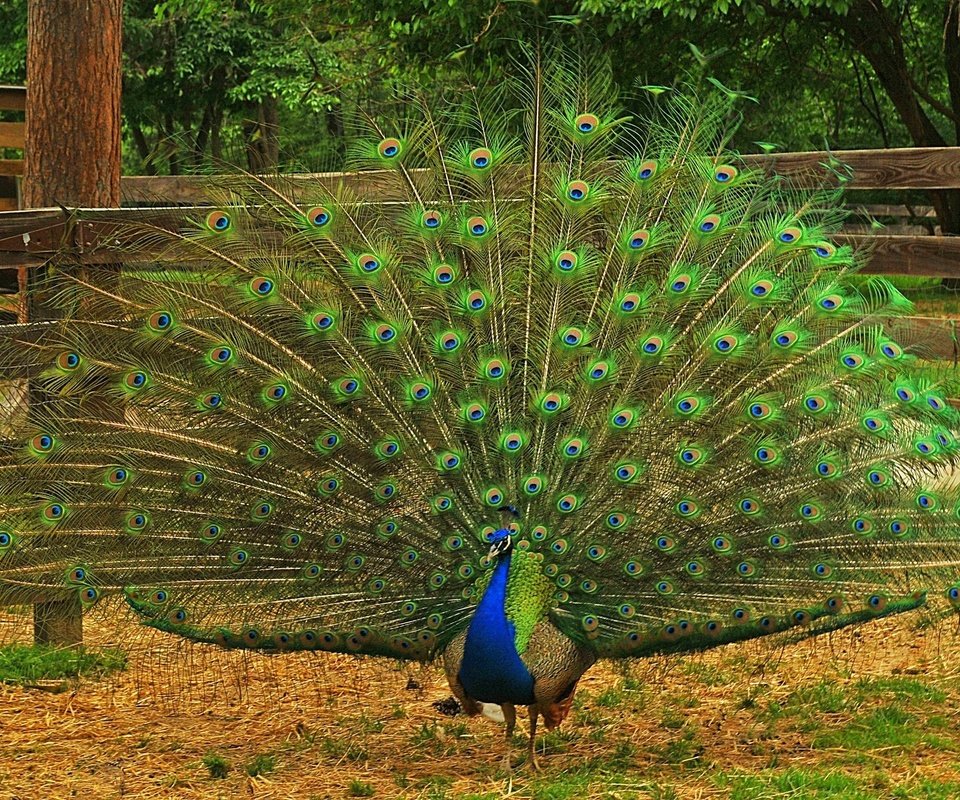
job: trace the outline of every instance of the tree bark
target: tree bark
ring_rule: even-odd
[[[265,172],[275,169],[279,161],[279,110],[277,98],[267,97],[258,103],[255,109],[256,119],[249,119],[243,124],[247,142],[247,153],[248,167],[251,172]]]
[[[68,206],[115,207],[120,205],[120,119],[122,0],[28,0],[27,82],[28,86],[23,195],[24,207]],[[76,590],[38,599],[34,615],[34,635],[37,642],[77,646],[82,640],[82,613]],[[51,314],[30,293],[33,269],[28,280],[28,314],[32,320]],[[43,392],[35,385],[30,385],[28,402],[33,409],[43,401]]]
[[[25,207],[42,207],[51,205],[118,206],[120,199],[120,126],[122,0],[29,0],[28,9],[27,92],[24,200]]]

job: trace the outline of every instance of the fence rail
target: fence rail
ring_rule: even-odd
[[[121,209],[42,209],[0,212],[0,283],[6,270],[37,267],[66,248],[83,264],[113,263],[118,259],[114,241],[125,225],[133,222],[148,223],[163,228],[176,227],[184,212],[209,204],[209,177],[191,176],[152,177],[136,176],[122,178],[123,201],[134,206]],[[748,164],[782,176],[791,185],[803,187],[834,184],[849,190],[937,190],[960,189],[960,147],[789,153],[744,156]],[[862,225],[837,234],[834,241],[871,250],[871,261],[864,271],[873,274],[921,276],[960,279],[960,236],[903,233],[902,225],[894,233],[881,227],[875,234]],[[390,173],[373,171],[358,173],[293,174],[282,176],[294,198],[308,194],[303,190],[319,184],[332,192],[344,186],[362,200],[365,196],[381,201],[402,200]],[[921,343],[937,357],[958,360],[958,347],[954,321],[918,317],[900,323],[909,339]],[[881,216],[905,219],[929,219],[933,213],[928,205],[911,209],[901,206],[850,204],[855,216]],[[163,259],[162,251],[139,260]],[[0,108],[3,100],[5,87],[0,87]],[[151,205],[163,201],[168,206]]]

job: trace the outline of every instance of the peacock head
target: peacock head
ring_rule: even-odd
[[[491,561],[499,556],[508,554],[511,550],[513,545],[511,533],[507,528],[502,528],[495,531],[490,538],[490,543],[489,558]]]

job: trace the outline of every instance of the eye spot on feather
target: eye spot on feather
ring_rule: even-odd
[[[754,454],[756,461],[763,465],[771,465],[775,463],[779,460],[779,452],[773,447],[768,445],[757,448]]]
[[[739,340],[735,335],[730,334],[726,334],[715,339],[713,343],[713,349],[721,355],[725,355],[733,353],[738,348]]]
[[[255,520],[264,520],[270,517],[274,510],[273,504],[267,501],[256,504],[253,510],[252,515]]]
[[[599,120],[596,115],[589,113],[582,113],[577,116],[574,121],[574,125],[577,131],[581,134],[590,134],[596,131],[599,125]]]
[[[891,360],[899,360],[903,355],[903,349],[895,342],[889,340],[882,343],[880,347],[880,353],[885,357]]]
[[[80,355],[73,351],[67,351],[58,355],[56,362],[57,365],[61,370],[69,372],[74,371],[80,366],[81,360]]]
[[[798,341],[799,337],[795,331],[786,330],[778,333],[774,336],[773,343],[782,350],[789,350]]]
[[[610,419],[611,423],[615,428],[624,429],[628,428],[636,421],[636,413],[631,409],[621,409],[613,412]]]
[[[785,534],[775,533],[768,538],[768,544],[773,550],[780,551],[788,549],[790,545],[790,541]]]
[[[900,519],[895,519],[889,523],[888,529],[892,535],[899,537],[907,535],[910,529],[908,522]]]
[[[836,294],[829,294],[819,299],[818,304],[821,309],[830,312],[840,309],[844,304],[844,299],[842,295]]]
[[[636,177],[641,181],[647,181],[655,177],[658,171],[658,162],[652,159],[648,159],[640,163],[636,170]]]
[[[655,542],[655,547],[662,552],[672,552],[676,547],[676,542],[672,537],[666,536],[659,536]]]
[[[138,533],[146,529],[149,523],[149,515],[145,512],[139,510],[128,513],[125,520],[125,527],[129,533]]]
[[[696,228],[702,233],[712,233],[719,229],[721,222],[721,218],[716,214],[708,214],[700,220]]]
[[[537,495],[544,489],[544,481],[538,476],[528,476],[523,482],[523,490],[526,495],[531,496]]]
[[[144,388],[147,384],[149,380],[147,373],[139,370],[135,370],[127,373],[123,379],[123,384],[127,389],[136,390]]]
[[[326,476],[321,478],[318,484],[318,490],[321,495],[328,496],[335,494],[341,487],[341,482],[339,478],[335,476]]]
[[[566,197],[573,202],[580,202],[587,199],[590,193],[590,189],[587,183],[581,180],[570,181],[566,188]]]
[[[686,517],[691,517],[696,516],[699,512],[699,506],[694,500],[684,499],[677,503],[675,507],[676,512],[681,516]]]
[[[685,565],[685,569],[688,575],[695,578],[703,577],[706,573],[706,569],[702,562],[694,560],[691,560]]]
[[[760,298],[766,297],[771,294],[774,288],[773,282],[767,279],[763,279],[755,282],[750,288],[750,293],[753,297]]]
[[[624,572],[631,577],[639,577],[644,571],[643,565],[639,562],[631,559],[624,564]]]
[[[211,231],[218,233],[223,233],[230,229],[231,225],[231,218],[227,213],[221,210],[216,210],[209,213],[205,219],[205,225]]]
[[[841,361],[842,365],[848,369],[855,370],[863,366],[865,362],[864,358],[858,354],[854,353],[847,353],[842,356]]]
[[[107,470],[105,477],[105,482],[108,488],[116,489],[122,487],[132,480],[131,472],[123,467],[114,467]]]
[[[161,310],[153,313],[148,319],[148,328],[155,333],[163,333],[172,329],[174,322],[173,316],[169,311]]]
[[[935,510],[938,505],[938,501],[935,495],[925,493],[921,493],[917,495],[915,502],[921,510],[928,511]]]
[[[523,435],[518,432],[509,432],[502,437],[501,444],[506,451],[511,453],[519,451],[524,446],[525,442]]]
[[[757,572],[757,567],[755,563],[751,561],[743,561],[738,564],[736,570],[741,577],[749,578],[755,576]]]
[[[332,312],[326,311],[318,311],[313,314],[310,319],[310,324],[313,329],[319,332],[326,332],[334,329],[336,322],[336,317]]]
[[[711,545],[714,551],[720,554],[726,554],[732,552],[733,548],[733,544],[732,540],[724,536],[717,536],[712,540]]]
[[[693,396],[686,396],[680,398],[675,404],[676,411],[685,416],[693,414],[701,408],[702,403],[699,397]]]
[[[30,449],[37,455],[44,455],[53,451],[56,445],[56,440],[52,435],[44,433],[45,434],[39,434],[33,437],[30,442]]]
[[[946,596],[955,607],[960,605],[960,585],[953,585],[946,590]]]
[[[718,165],[714,170],[714,180],[720,184],[727,184],[733,181],[739,173],[735,167],[728,165]]]
[[[306,218],[311,226],[317,228],[322,228],[328,225],[331,219],[331,214],[327,208],[320,206],[311,208],[307,211]]]
[[[546,413],[551,414],[561,410],[564,404],[564,398],[558,392],[548,392],[540,398],[539,406],[541,410]]]
[[[687,273],[682,273],[674,278],[670,284],[670,291],[676,294],[681,294],[685,293],[692,283],[692,277]]]
[[[662,337],[654,335],[652,335],[642,341],[640,349],[642,353],[648,356],[654,356],[660,354],[664,347],[664,341]]]
[[[567,250],[558,254],[554,261],[555,265],[560,271],[568,273],[574,271],[578,265],[579,257],[575,252]]]
[[[432,394],[432,389],[430,385],[423,381],[416,381],[409,386],[409,396],[412,401],[421,402],[428,400]]]
[[[420,222],[423,227],[429,230],[434,230],[440,227],[442,220],[442,214],[437,210],[427,210],[421,215]]]
[[[483,237],[488,232],[489,226],[487,220],[481,216],[473,216],[468,219],[466,225],[467,231],[470,236],[477,238]]]
[[[380,343],[388,343],[394,340],[397,336],[397,332],[395,327],[387,323],[381,323],[376,326],[374,330],[375,339]]]
[[[875,612],[879,613],[886,609],[888,601],[884,595],[879,594],[875,594],[867,597],[867,608]]]
[[[438,461],[440,468],[444,471],[450,471],[458,469],[461,465],[462,459],[457,453],[449,452],[449,451],[440,454]]]
[[[487,307],[488,303],[487,298],[483,292],[479,290],[475,290],[468,293],[465,299],[465,307],[468,312],[477,313],[482,311]]]
[[[273,294],[275,287],[274,282],[268,277],[254,277],[249,283],[250,290],[257,298],[267,298]]]
[[[738,507],[741,512],[748,515],[754,515],[760,513],[761,509],[759,502],[752,498],[743,498],[738,502]]]
[[[800,228],[795,226],[790,226],[779,231],[776,237],[777,241],[784,244],[792,244],[798,242],[802,236],[802,232]]]
[[[492,152],[488,148],[480,147],[471,151],[468,157],[472,167],[479,170],[485,170],[492,164],[493,160]]]
[[[649,240],[650,236],[649,230],[645,229],[637,229],[628,235],[627,240],[629,249],[636,251],[645,247]]]
[[[821,259],[828,259],[835,255],[836,249],[830,242],[819,242],[813,247],[814,254]]]
[[[628,518],[626,515],[620,512],[612,512],[607,515],[605,523],[608,528],[612,530],[618,530],[622,528],[627,524]]]
[[[368,253],[362,254],[357,258],[357,264],[360,270],[366,274],[373,274],[380,270],[382,265],[380,260],[375,255]]]
[[[454,268],[447,264],[441,264],[434,268],[433,273],[433,279],[438,285],[445,286],[452,284],[456,279],[456,272]]]
[[[377,147],[378,154],[383,158],[389,160],[395,159],[402,153],[402,144],[399,139],[392,137],[388,137],[380,141]]]

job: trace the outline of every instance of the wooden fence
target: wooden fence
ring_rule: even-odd
[[[866,190],[960,190],[960,147],[790,153],[746,156],[748,164],[781,175],[794,185],[809,186],[842,180],[853,215],[850,223],[834,240],[870,249],[873,255],[865,271],[876,274],[960,278],[960,236],[939,236],[930,207],[910,209],[904,206],[857,204],[856,193]],[[0,286],[12,283],[2,278],[12,269],[24,271],[46,262],[53,254],[68,247],[82,263],[111,263],[117,256],[102,245],[116,235],[117,222],[146,221],[160,225],[174,225],[184,206],[204,206],[204,186],[209,179],[197,177],[131,177],[122,178],[123,209],[38,209],[0,212]],[[922,342],[924,355],[959,362],[960,354],[954,322],[937,317],[914,317],[895,324],[908,342]],[[347,183],[359,195],[391,200],[381,172],[286,175],[295,194],[299,184],[318,180],[331,188]],[[22,147],[22,123],[0,123],[0,147]],[[23,107],[23,95],[14,87],[0,87],[0,107]],[[22,162],[0,160],[0,175],[22,173]],[[895,220],[893,226],[874,228],[870,223],[871,216]],[[154,205],[160,198],[170,205],[164,208]]]

